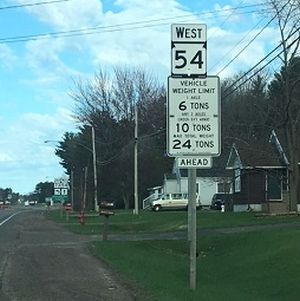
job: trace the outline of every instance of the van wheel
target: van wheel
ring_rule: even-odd
[[[155,205],[153,209],[156,213],[157,212],[161,210],[161,206],[159,205]]]

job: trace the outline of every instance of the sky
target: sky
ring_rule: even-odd
[[[237,73],[247,71],[280,42],[275,22],[266,25],[272,17],[262,13],[262,1],[250,0],[150,0],[67,0],[63,1],[35,0],[0,0],[0,188],[12,188],[14,192],[25,194],[34,191],[36,183],[50,181],[63,175],[64,171],[54,153],[56,145],[66,131],[76,131],[76,122],[73,118],[74,104],[70,94],[74,87],[74,81],[81,79],[91,79],[99,68],[109,71],[116,67],[141,67],[165,84],[170,73],[171,63],[171,23],[198,23],[207,25],[207,41],[208,45],[207,64],[208,75],[218,75],[222,80]],[[50,33],[64,32],[68,34],[78,33],[79,29],[81,34],[54,38]],[[242,53],[226,66],[240,51]],[[95,28],[87,32],[83,30],[88,28]],[[47,139],[55,142],[44,143]],[[41,35],[32,39],[27,37]]]

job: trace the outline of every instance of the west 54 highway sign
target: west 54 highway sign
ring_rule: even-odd
[[[220,84],[218,76],[209,76],[203,79],[197,78],[180,78],[168,77],[168,111],[167,126],[168,138],[167,142],[168,146],[168,152],[170,156],[218,156],[220,153],[220,97]]]
[[[206,35],[207,29],[205,24],[173,24],[171,29],[172,33],[171,44],[172,53],[171,68],[172,75],[177,76],[192,76],[196,77],[201,76],[205,76],[207,72],[207,58],[206,60],[207,52],[207,39]]]

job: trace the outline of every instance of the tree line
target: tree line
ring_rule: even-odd
[[[165,123],[166,89],[143,71],[127,69],[120,70],[116,69],[113,75],[109,76],[101,71],[97,73],[92,81],[76,83],[76,89],[72,96],[76,103],[75,116],[81,124],[77,133],[66,132],[55,153],[61,158],[61,163],[72,179],[75,206],[80,207],[86,184],[87,202],[87,208],[93,208],[93,167],[91,125],[95,128],[98,178],[98,200],[114,200],[118,207],[130,208],[133,204],[133,164],[134,128],[134,107],[138,108],[138,173],[140,202],[148,193],[147,188],[163,184],[164,173],[170,173],[172,168],[173,160],[166,156],[166,134]],[[298,157],[299,153],[297,134],[299,130],[298,125],[300,86],[294,83],[299,82],[300,66],[300,58],[295,55],[288,64],[273,74],[272,79],[262,73],[251,79],[247,83],[226,97],[223,92],[235,81],[235,77],[222,81],[222,151],[227,151],[234,139],[240,139],[253,144],[254,141],[267,141],[272,129],[277,131],[282,136],[287,149],[289,158]],[[284,89],[288,77],[293,88],[289,100],[285,101]],[[287,142],[290,134],[294,135],[293,145],[289,146]],[[87,169],[86,183],[84,173]],[[292,113],[289,115],[287,109]]]

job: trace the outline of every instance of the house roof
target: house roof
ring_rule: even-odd
[[[251,143],[244,141],[240,140],[236,140],[233,145],[228,159],[227,166],[230,169],[236,167],[236,164],[243,168],[252,167],[263,167],[267,168],[276,167],[286,167],[286,163],[283,156],[278,150],[277,146],[271,141],[252,141]]]
[[[165,174],[165,179],[170,180],[176,180],[177,179],[176,174],[172,174],[168,173],[169,174]]]

